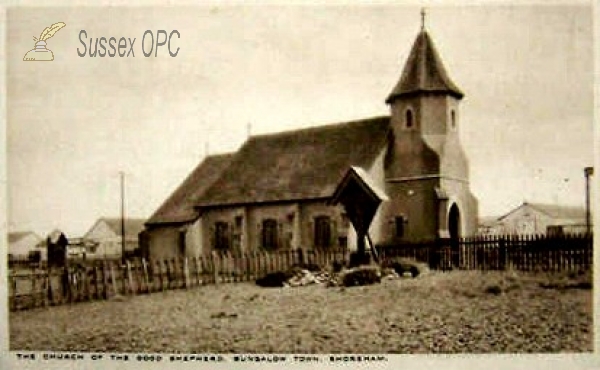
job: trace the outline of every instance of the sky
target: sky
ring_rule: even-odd
[[[250,134],[274,132],[390,114],[384,100],[397,82],[421,22],[419,6],[370,5],[316,6],[266,6],[216,5],[191,7],[92,7],[12,8],[7,13],[7,74],[6,78],[8,231],[32,230],[42,236],[57,228],[74,237],[83,235],[99,217],[118,217],[120,213],[119,171],[125,172],[126,216],[148,218],[206,155],[236,151]],[[470,163],[471,188],[479,200],[481,216],[503,215],[524,201],[584,205],[584,167],[593,165],[593,56],[591,7],[583,5],[506,5],[429,6],[425,23],[453,81],[466,93],[460,107],[460,138]],[[87,32],[87,43],[100,37],[135,38],[134,57],[79,57],[81,29]],[[172,49],[180,48],[176,57],[170,57],[166,47],[159,48],[157,57],[143,57],[141,45],[145,30],[179,31],[180,38],[172,37]],[[56,58],[51,62],[22,62],[44,28],[60,21],[67,25],[46,42]]]

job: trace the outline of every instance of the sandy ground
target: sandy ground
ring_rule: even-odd
[[[319,285],[297,288],[261,288],[248,283],[227,284],[164,292],[116,300],[85,303],[10,313],[10,350],[107,351],[111,352],[230,353],[480,353],[535,352],[592,352],[592,289],[546,289],[539,286],[540,279],[505,273],[452,272],[430,274],[414,279],[386,280],[382,284],[352,288],[328,287]]]

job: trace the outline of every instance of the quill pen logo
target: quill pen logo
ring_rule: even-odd
[[[34,41],[36,41],[35,48],[27,52],[22,61],[54,61],[54,56],[52,51],[46,48],[47,42],[45,41],[53,36],[57,32],[61,29],[67,25],[62,22],[58,22],[44,29],[39,38],[33,37]]]

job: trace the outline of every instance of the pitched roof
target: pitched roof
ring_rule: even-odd
[[[219,176],[228,165],[233,157],[233,153],[214,155],[206,157],[169,197],[149,219],[146,223],[148,225],[170,223],[182,223],[194,220],[198,215],[198,211],[194,209],[195,203],[204,192]]]
[[[29,235],[31,235],[35,236],[37,240],[42,240],[38,235],[31,231],[25,231],[21,232],[12,232],[8,233],[8,239],[9,243],[14,243],[20,240]]]
[[[286,201],[305,199],[327,198],[332,196],[338,184],[350,166],[369,167],[386,144],[390,128],[390,118],[385,116],[350,122],[272,134],[251,137],[234,156],[229,166],[199,200],[197,205],[201,207],[224,205]]]
[[[555,219],[572,220],[584,220],[586,216],[585,208],[581,207],[573,206],[558,205],[554,204],[532,203],[525,203],[523,204],[528,205],[535,209],[539,210],[547,214],[551,217]]]
[[[139,234],[144,228],[145,219],[139,219],[127,218],[124,220],[125,226],[125,238],[137,238]],[[110,228],[115,234],[120,235],[122,231],[120,218],[102,218],[98,221],[104,221]]]
[[[449,94],[459,99],[464,96],[463,92],[452,82],[446,70],[431,38],[427,32],[424,30],[417,36],[405,65],[400,79],[396,86],[386,100],[386,103],[390,104],[399,96],[421,92],[440,92]]]
[[[502,216],[496,220],[501,221],[519,209],[526,207],[530,207],[538,211],[543,213],[556,220],[567,220],[580,221],[585,220],[586,215],[585,210],[583,207],[552,204],[524,202],[521,205]]]

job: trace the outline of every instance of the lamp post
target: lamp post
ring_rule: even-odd
[[[587,235],[591,235],[591,221],[590,198],[590,178],[593,174],[593,167],[586,167],[584,168],[584,172],[586,183],[586,200],[585,198],[586,204],[586,231]]]

